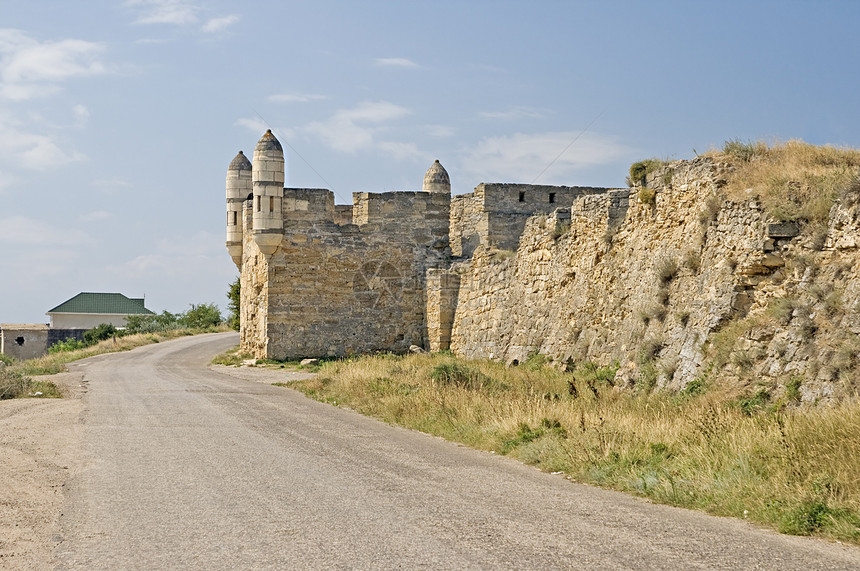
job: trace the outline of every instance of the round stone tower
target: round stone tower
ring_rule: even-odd
[[[427,171],[424,177],[423,184],[423,191],[427,192],[446,193],[450,194],[451,188],[449,175],[438,159],[434,163]]]
[[[227,250],[237,267],[241,267],[243,244],[242,246],[243,234],[242,213],[243,203],[252,192],[252,164],[240,150],[228,167],[226,182],[227,224],[226,244]]]
[[[268,256],[276,251],[283,237],[283,225],[282,204],[285,175],[285,164],[282,146],[269,129],[255,146],[253,158],[252,178],[253,182],[253,237],[261,252]]]

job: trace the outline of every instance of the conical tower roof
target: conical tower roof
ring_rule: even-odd
[[[229,170],[251,170],[252,168],[251,163],[243,153],[244,152],[240,150],[236,156],[231,162],[229,166]]]
[[[427,192],[446,192],[450,193],[451,188],[449,175],[438,159],[434,163],[427,171],[424,177],[423,186],[423,190]]]
[[[283,152],[282,146],[275,136],[273,135],[271,130],[269,128],[259,141],[255,147],[255,151],[265,151],[274,150]]]

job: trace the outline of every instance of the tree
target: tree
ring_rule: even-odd
[[[240,296],[241,291],[240,278],[238,275],[233,283],[230,284],[227,296],[229,301],[228,306],[230,313],[228,318],[228,322],[231,328],[237,331],[240,329],[240,309],[241,305]]]
[[[215,304],[204,304],[199,305],[191,304],[191,308],[180,317],[179,321],[182,326],[195,329],[202,329],[219,325],[222,321],[222,317],[218,308]]]

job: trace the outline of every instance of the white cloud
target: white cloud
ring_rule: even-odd
[[[239,21],[239,15],[231,15],[223,17],[209,19],[202,27],[201,30],[206,33],[217,33],[225,30],[232,25]]]
[[[54,142],[47,137],[41,136],[37,136],[35,144],[29,148],[18,153],[21,161],[21,165],[27,168],[36,170],[47,168],[53,168],[71,163],[85,160],[86,156],[81,153],[75,151],[68,153],[59,148]]]
[[[195,2],[188,0],[129,0],[125,5],[139,8],[141,15],[134,23],[139,24],[162,24],[179,25],[192,24],[198,21],[197,13],[201,10]]]
[[[420,67],[417,63],[405,58],[377,58],[375,61],[375,65],[381,67],[410,68],[416,68]]]
[[[509,181],[548,184],[571,184],[570,177],[585,168],[609,163],[624,156],[630,149],[606,136],[590,133],[564,132],[549,132],[528,134],[519,133],[508,136],[485,138],[465,154],[463,161],[463,173],[482,181]]]
[[[319,100],[324,100],[329,98],[325,95],[313,94],[285,93],[283,94],[275,94],[267,97],[268,101],[276,103],[301,103]]]
[[[382,101],[378,102],[364,102],[351,109],[338,110],[331,118],[323,122],[311,122],[300,130],[319,138],[333,149],[338,151],[352,153],[374,147],[376,143],[376,136],[382,128],[380,125],[409,115],[411,111],[405,108],[389,102]]]
[[[107,68],[100,58],[105,49],[102,44],[75,39],[40,42],[18,30],[8,29],[0,29],[0,97],[12,100],[26,100],[55,93],[59,88],[58,84],[69,79],[98,75],[107,73]]]
[[[0,156],[7,160],[11,157],[15,165],[31,169],[40,169],[53,168],[75,162],[85,160],[87,156],[75,151],[65,151],[48,135],[23,132],[15,120],[0,116]]]
[[[502,111],[484,112],[478,113],[481,117],[498,120],[513,120],[527,118],[540,118],[544,117],[544,114],[537,110],[530,107],[518,106],[514,106]]]

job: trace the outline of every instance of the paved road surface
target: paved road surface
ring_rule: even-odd
[[[860,569],[860,550],[758,530],[744,523],[646,503],[636,498],[571,483],[513,461],[384,424],[338,408],[318,403],[288,389],[236,379],[205,368],[211,356],[237,343],[235,333],[184,338],[84,362],[89,389],[82,421],[84,466],[70,483],[56,555],[59,569],[614,569]]]

